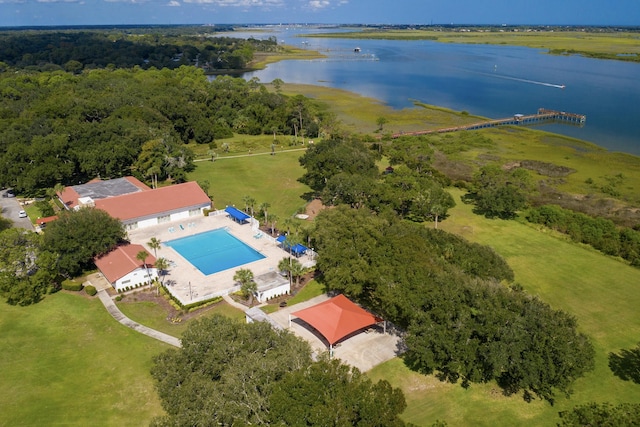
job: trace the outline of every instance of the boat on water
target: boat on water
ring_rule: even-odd
[[[359,47],[355,47],[354,49],[354,53],[355,51],[356,53],[361,51],[361,48]]]

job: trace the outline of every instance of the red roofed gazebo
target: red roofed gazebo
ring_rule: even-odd
[[[374,325],[383,320],[360,307],[351,301],[343,295],[340,295],[316,305],[290,314],[288,319],[291,325],[291,316],[295,316],[302,320],[313,327],[328,341],[331,354],[333,351],[333,345],[337,342],[356,331]]]

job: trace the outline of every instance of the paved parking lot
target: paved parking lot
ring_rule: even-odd
[[[23,218],[19,218],[19,211],[24,210],[24,206],[22,206],[19,199],[15,197],[8,198],[8,197],[1,197],[0,200],[1,213],[3,217],[8,219],[13,222],[15,227],[23,228],[30,230],[34,230],[33,225],[28,217]],[[7,190],[2,190],[2,196],[5,195]]]

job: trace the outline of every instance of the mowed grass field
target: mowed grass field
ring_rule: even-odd
[[[310,191],[308,187],[296,180],[303,174],[303,170],[298,161],[299,157],[304,154],[304,149],[295,151],[279,151],[273,156],[267,153],[221,158],[213,162],[205,161],[197,163],[197,169],[188,176],[189,180],[203,181],[207,180],[210,184],[209,194],[213,197],[214,208],[223,209],[230,204],[244,210],[243,196],[249,196],[256,200],[255,210],[257,214],[259,204],[266,202],[270,204],[269,212],[276,214],[281,220],[295,215],[298,210],[305,207],[308,202],[302,196]],[[295,150],[299,147],[284,147],[284,150]]]
[[[556,309],[564,310],[577,318],[580,330],[591,338],[596,351],[596,369],[574,384],[574,394],[568,399],[560,395],[554,405],[539,401],[525,403],[521,396],[504,397],[495,384],[473,384],[467,391],[460,386],[440,382],[434,376],[422,376],[408,370],[398,358],[374,369],[370,374],[373,379],[387,379],[405,392],[409,405],[404,415],[405,420],[421,425],[429,425],[437,419],[445,420],[451,425],[534,425],[543,426],[554,425],[559,421],[558,412],[569,409],[578,404],[595,401],[616,403],[640,401],[640,384],[623,381],[613,375],[608,366],[608,353],[633,348],[640,339],[640,315],[637,309],[640,305],[640,270],[633,268],[618,260],[604,256],[589,248],[569,242],[561,235],[517,221],[490,220],[473,214],[472,207],[460,203],[461,190],[451,190],[458,204],[451,212],[451,216],[440,224],[440,228],[463,236],[472,241],[489,245],[502,255],[514,269],[516,282],[522,285],[529,293],[536,295]]]
[[[77,294],[59,292],[32,306],[20,307],[9,306],[3,300],[0,307],[0,426],[48,426],[57,425],[80,426],[147,426],[152,418],[163,413],[150,374],[152,357],[171,347],[119,324],[109,315],[97,297],[90,299]]]

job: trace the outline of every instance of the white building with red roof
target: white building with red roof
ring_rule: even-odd
[[[158,276],[157,270],[154,265],[156,261],[155,257],[149,254],[144,263],[136,257],[142,251],[146,251],[142,245],[136,244],[127,244],[119,246],[107,254],[93,260],[103,275],[117,291],[131,289],[149,284],[155,280]]]
[[[132,230],[160,224],[187,220],[191,217],[202,216],[205,209],[211,209],[211,201],[209,197],[196,182],[189,182],[153,189],[133,177],[127,177],[103,181],[95,180],[89,183],[65,188],[59,195],[60,200],[69,209],[79,209],[84,206],[97,208],[105,211],[122,222],[127,230]]]

